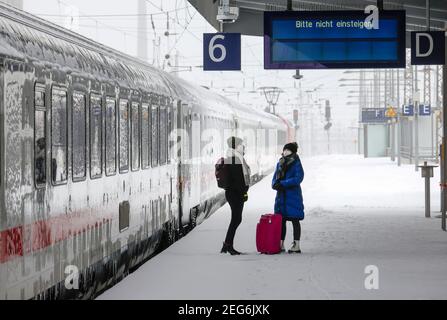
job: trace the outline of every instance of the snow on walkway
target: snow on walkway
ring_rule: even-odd
[[[275,194],[270,187],[271,177],[266,178],[250,189],[248,202],[244,210],[243,221],[236,234],[235,248],[247,254],[239,256],[224,255],[219,253],[230,217],[229,205],[223,207],[184,238],[146,263],[122,281],[99,297],[99,299],[373,299],[445,299],[447,295],[447,234],[440,230],[441,220],[433,217],[439,214],[439,173],[432,180],[432,219],[424,219],[424,184],[419,172],[415,172],[414,166],[407,165],[400,167],[386,158],[368,159],[355,155],[335,155],[303,159],[305,178],[303,192],[307,216],[302,223],[302,255],[261,255],[256,252],[255,239],[256,224],[261,214],[271,212]],[[365,290],[365,268],[370,264],[379,268],[379,290]],[[289,222],[286,244],[291,242],[292,227]]]

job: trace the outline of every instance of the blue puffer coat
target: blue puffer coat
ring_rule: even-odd
[[[304,171],[299,157],[297,157],[286,172],[284,179],[280,180],[281,185],[286,189],[277,192],[275,201],[274,212],[282,214],[285,218],[297,218],[303,221],[304,217],[304,208],[302,192],[300,185],[304,177]],[[272,188],[277,181],[278,172],[280,167],[278,162],[272,182]]]

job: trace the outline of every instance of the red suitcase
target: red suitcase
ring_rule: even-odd
[[[261,216],[259,223],[257,224],[256,237],[256,243],[258,252],[268,254],[276,254],[281,251],[280,244],[281,238],[282,218],[282,214],[266,214]]]

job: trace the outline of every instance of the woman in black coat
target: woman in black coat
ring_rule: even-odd
[[[228,186],[225,190],[225,196],[230,206],[232,214],[231,219],[223,246],[220,253],[229,253],[232,255],[238,255],[241,253],[234,249],[233,243],[236,231],[242,220],[242,213],[245,201],[247,201],[248,197],[247,193],[250,185],[250,169],[244,158],[245,149],[242,139],[235,137],[230,137],[227,141],[229,148],[226,155],[225,164],[228,165]]]

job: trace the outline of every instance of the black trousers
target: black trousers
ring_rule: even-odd
[[[283,216],[282,223],[282,231],[281,240],[285,240],[286,232],[286,223],[287,221],[291,221],[293,225],[294,235],[294,240],[300,240],[301,232],[300,220],[297,218],[284,218]]]
[[[235,234],[238,227],[242,221],[242,214],[244,205],[244,201],[243,196],[239,191],[230,190],[226,190],[225,193],[226,199],[230,205],[231,211],[231,219],[225,239],[225,243],[233,245]]]

